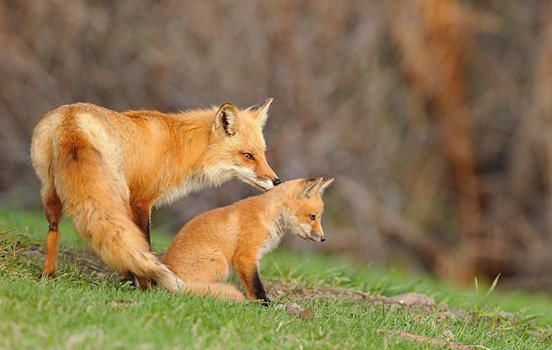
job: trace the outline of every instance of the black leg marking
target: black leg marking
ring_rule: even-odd
[[[258,270],[256,270],[253,272],[251,284],[253,291],[254,294],[256,298],[263,301],[263,303],[262,301],[263,306],[269,306],[270,302],[271,302],[269,298],[268,298],[266,294],[259,275]]]

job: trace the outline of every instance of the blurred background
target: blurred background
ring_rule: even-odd
[[[326,195],[325,229],[328,244],[314,246],[292,238],[285,242],[293,248],[346,254],[380,266],[400,266],[416,272],[429,271],[436,276],[461,283],[472,283],[474,275],[491,279],[500,273],[502,286],[552,291],[552,5],[550,1],[466,0],[253,1],[164,1],[0,0],[0,206],[7,208],[39,208],[39,184],[29,162],[30,132],[43,114],[61,105],[78,101],[95,103],[115,110],[144,109],[176,111],[231,101],[244,108],[274,96],[266,131],[269,162],[283,179],[310,176],[332,176],[337,179]],[[216,190],[203,190],[153,214],[154,226],[174,233],[185,221],[203,211],[256,193],[245,185],[234,181]]]

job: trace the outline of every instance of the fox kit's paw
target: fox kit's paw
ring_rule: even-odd
[[[270,306],[272,302],[269,298],[265,296],[264,298],[260,299],[261,303],[261,305],[265,307],[269,307]]]

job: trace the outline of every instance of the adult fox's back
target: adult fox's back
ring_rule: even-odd
[[[92,247],[102,260],[118,271],[130,273],[143,280],[153,279],[170,291],[178,291],[180,282],[149,250],[149,222],[151,206],[158,201],[167,202],[177,197],[206,186],[218,185],[234,176],[260,187],[269,188],[276,177],[266,162],[261,128],[270,100],[262,108],[239,112],[232,104],[226,104],[219,108],[175,115],[170,115],[149,111],[139,111],[120,113],[89,104],[78,104],[63,106],[49,113],[36,127],[31,148],[33,165],[42,183],[42,196],[49,227],[44,274],[54,275],[59,235],[58,225],[62,211],[72,218],[79,233]],[[256,150],[259,159],[255,167],[248,163],[239,164],[220,151],[236,143],[240,133],[242,138],[256,140],[259,145]],[[258,168],[263,169],[265,173],[258,172]]]

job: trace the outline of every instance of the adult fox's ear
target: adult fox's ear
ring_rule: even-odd
[[[218,110],[216,113],[214,125],[215,131],[224,131],[225,135],[229,136],[233,136],[235,133],[235,124],[237,119],[238,111],[235,105],[231,103],[224,103]]]
[[[255,118],[259,120],[261,127],[265,127],[264,126],[268,117],[268,110],[273,100],[273,98],[268,98],[264,103],[257,105],[252,106],[246,109],[249,111],[255,112]]]
[[[323,180],[322,176],[316,178],[311,178],[304,180],[304,186],[302,191],[302,195],[308,198],[318,193]]]
[[[334,180],[334,178],[324,178],[321,183],[320,186],[319,190],[318,190],[320,195],[324,195],[323,194],[327,188]]]

